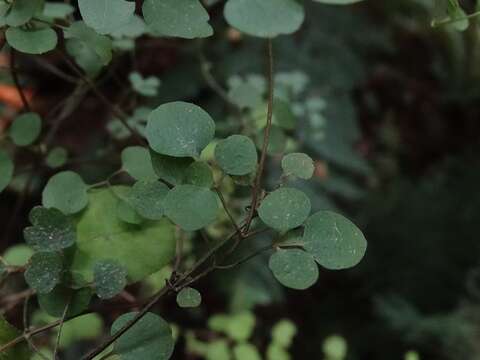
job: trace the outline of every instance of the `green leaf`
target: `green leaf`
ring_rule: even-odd
[[[16,345],[4,350],[0,355],[0,360],[29,360],[31,355],[25,342],[21,342]],[[5,344],[21,335],[21,332],[6,321],[2,314],[0,316],[0,344],[4,345]]]
[[[4,190],[9,184],[12,179],[14,170],[14,165],[8,153],[0,149],[0,192]]]
[[[228,323],[226,330],[226,334],[232,339],[239,342],[247,341],[251,336],[254,330],[255,325],[256,321],[254,314],[248,311],[237,313],[231,316]]]
[[[190,157],[199,156],[201,152],[213,138],[215,131],[215,124],[209,114],[199,107],[193,104],[184,102],[172,102],[160,106],[149,115],[146,131],[146,135],[151,148],[155,151],[160,154],[177,157]]]
[[[148,182],[140,181],[134,184],[129,195],[130,202],[139,215],[150,220],[160,220],[164,214],[164,201],[169,189],[166,185],[158,181],[152,181]]]
[[[267,152],[270,155],[275,155],[283,153],[285,151],[287,140],[287,138],[284,132],[280,127],[273,125],[270,130],[270,134]],[[257,147],[262,150],[264,139],[264,133],[265,129],[263,129],[257,133],[256,140]]]
[[[281,347],[285,349],[289,348],[291,345],[294,337],[297,333],[297,328],[295,324],[291,321],[287,319],[283,319],[276,323],[272,330],[272,342]]]
[[[61,280],[61,276],[63,265],[62,257],[58,253],[48,252],[37,252],[31,258],[29,264],[24,274],[25,280],[29,286],[40,294],[50,293]]]
[[[6,16],[6,24],[13,27],[17,27],[26,23],[40,10],[43,4],[43,0],[14,0],[10,9],[10,10]]]
[[[275,98],[273,108],[273,123],[277,125],[282,128],[289,130],[295,129],[296,123],[296,119],[294,114],[289,103],[288,102],[278,98]]]
[[[121,154],[122,164],[122,168],[131,175],[134,179],[148,181],[155,180],[158,178],[152,166],[152,162],[149,150],[143,147],[139,146],[133,146],[124,149]]]
[[[283,157],[281,164],[282,168],[286,176],[292,175],[302,179],[310,179],[313,175],[315,168],[313,160],[307,155],[303,153],[293,153],[287,155]]]
[[[29,54],[42,54],[54,49],[56,46],[58,41],[56,32],[49,27],[37,29],[30,29],[26,30],[21,28],[11,27],[7,29],[5,34],[9,45],[18,51]]]
[[[37,299],[41,309],[51,316],[59,318],[63,316],[65,308],[68,303],[68,309],[66,315],[67,317],[71,317],[80,314],[88,308],[92,295],[92,290],[88,287],[77,290],[71,289],[61,285],[57,285],[49,294],[38,294]]]
[[[284,187],[274,191],[268,195],[262,202],[258,210],[259,215],[262,221],[267,225],[281,232],[284,232],[299,226],[307,219],[311,209],[311,204],[309,199],[302,191],[292,188],[288,188]]]
[[[56,168],[64,166],[68,158],[68,153],[66,149],[62,147],[56,147],[52,149],[51,149],[47,155],[45,162],[48,166],[52,168]]]
[[[60,348],[65,349],[77,342],[82,341],[93,341],[103,335],[103,322],[101,317],[95,313],[91,313],[70,320],[64,323],[62,330],[62,334],[60,342]],[[109,359],[113,360],[114,358]]]
[[[143,19],[137,15],[133,15],[135,16],[131,16],[127,24],[126,24],[112,32],[111,35],[118,40],[128,40],[136,38],[141,36],[147,32],[147,28],[145,23]]]
[[[233,352],[235,360],[261,360],[262,358],[259,352],[255,346],[251,344],[247,343],[239,343],[241,344],[236,344],[233,348]]]
[[[313,0],[324,4],[337,5],[348,5],[352,4],[357,3],[364,0]]]
[[[8,265],[13,266],[25,266],[30,258],[34,252],[31,247],[23,244],[18,244],[8,248],[3,255],[3,259]]]
[[[176,300],[178,305],[182,308],[191,308],[198,307],[201,303],[201,294],[196,289],[189,287],[187,287],[183,289],[177,294]]]
[[[274,343],[272,343],[268,345],[266,355],[266,359],[269,360],[291,360],[290,354],[283,348]]]
[[[251,139],[242,135],[233,135],[223,140],[219,141],[215,149],[215,158],[219,165],[227,174],[234,175],[245,175],[254,172],[256,169],[258,157],[255,145]]]
[[[54,208],[48,209],[38,206],[32,209],[29,215],[29,219],[33,226],[28,227],[24,229],[24,234],[25,240],[31,247],[37,251],[51,252],[60,251],[74,245],[76,240],[76,233],[75,228],[71,220],[58,210]]]
[[[194,161],[192,158],[184,157],[186,158],[178,158],[169,156],[161,155],[153,151],[150,152],[150,153],[154,170],[158,177],[163,180],[171,184],[176,185],[183,183],[187,175],[189,168]]]
[[[78,0],[78,3],[81,15],[86,24],[100,34],[110,34],[128,23],[133,15],[135,10],[135,3],[122,0]]]
[[[114,352],[119,355],[121,360],[168,360],[173,352],[174,346],[174,342],[171,329],[168,323],[159,316],[149,312],[130,328],[118,339],[114,343]],[[120,316],[113,324],[111,328],[111,334],[113,335],[135,317],[136,313],[128,313]]]
[[[318,267],[311,255],[304,251],[299,249],[287,249],[289,250],[278,249],[270,258],[269,263],[269,267],[277,280],[285,286],[293,289],[302,290],[309,288],[317,281],[319,274]]]
[[[45,187],[42,194],[42,202],[45,207],[50,208],[55,208],[67,215],[74,214],[80,211],[86,207],[88,203],[88,198],[87,193],[88,187],[77,173],[70,171],[64,171],[57,174],[50,178]]]
[[[102,67],[108,64],[112,58],[112,40],[106,36],[98,34],[92,29],[85,25],[85,23],[81,21],[77,21],[64,30],[65,39],[68,39],[66,46],[69,54],[73,56],[76,62],[90,75],[95,75],[100,71]]]
[[[121,292],[125,287],[127,283],[127,270],[115,260],[103,260],[101,261],[97,261],[94,265],[94,282],[97,295],[102,299],[108,299],[112,298]]]
[[[213,29],[208,23],[209,19],[209,15],[202,5],[199,0],[164,0],[160,1],[154,0],[145,0],[143,6],[143,13],[146,23],[155,34],[161,36],[166,36],[179,37],[188,39],[210,37],[213,33]]]
[[[186,231],[191,231],[198,230],[210,224],[216,219],[218,212],[217,196],[209,189],[192,185],[179,185],[170,190],[165,199],[165,215],[172,221]]]
[[[130,203],[128,200],[124,200],[119,198],[118,201],[116,209],[116,213],[119,219],[129,224],[138,225],[142,223],[144,219],[143,219],[140,215]]]
[[[93,282],[93,267],[96,262],[105,259],[113,259],[126,268],[128,273],[128,277],[131,282],[138,281],[161,269],[173,259],[175,252],[174,226],[165,220],[154,222],[146,222],[141,225],[130,225],[117,218],[116,211],[118,200],[111,190],[103,189],[99,190],[92,190],[89,194],[89,207],[77,219],[77,242],[71,270],[83,276],[86,282]],[[113,190],[118,191],[119,186],[114,186]]]
[[[206,360],[231,360],[230,350],[229,345],[227,341],[223,339],[217,339],[207,343],[206,353],[205,356]]]
[[[325,356],[330,359],[336,360],[336,359],[340,360],[345,359],[347,355],[348,347],[347,343],[343,337],[336,335],[332,335],[325,339],[322,345],[322,349]]]
[[[305,16],[303,6],[298,2],[294,0],[228,0],[224,9],[224,15],[229,25],[249,35],[265,38],[272,38],[284,34],[290,34],[297,31],[303,23]]]
[[[44,6],[43,13],[44,16],[48,18],[57,19],[64,19],[70,15],[74,13],[75,9],[72,5],[65,3],[51,2],[47,1]]]
[[[185,170],[185,176],[183,180],[184,183],[198,186],[202,187],[211,188],[213,185],[213,174],[211,169],[209,165],[204,162],[198,161],[193,163]]]
[[[144,96],[151,97],[158,95],[158,89],[160,85],[160,81],[157,77],[153,76],[148,77],[144,79],[141,74],[137,72],[132,72],[129,76],[129,80],[132,85],[133,89],[139,94]]]
[[[303,239],[305,249],[312,254],[317,262],[325,268],[334,270],[350,268],[354,266],[360,262],[366,252],[367,244],[365,237],[362,233],[351,221],[340,215],[329,211],[321,211],[314,214],[306,221]]]
[[[9,129],[9,135],[14,143],[19,146],[26,146],[32,144],[38,137],[40,135],[42,123],[41,119],[39,115],[35,113],[26,113],[16,117],[14,121]]]

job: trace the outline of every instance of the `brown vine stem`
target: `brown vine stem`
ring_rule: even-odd
[[[31,109],[31,108],[20,84],[16,68],[16,52],[12,47],[10,50],[10,69],[13,81],[16,88],[19,94],[25,110],[30,113]]]
[[[255,215],[258,204],[259,196],[262,182],[262,178],[265,166],[270,136],[270,132],[272,124],[274,91],[274,67],[273,56],[272,41],[270,38],[267,43],[267,53],[268,63],[267,67],[268,89],[267,121],[264,133],[263,143],[262,147],[260,160],[256,176],[254,182],[254,186],[252,192],[252,198],[248,215],[243,229],[244,233],[248,233]]]

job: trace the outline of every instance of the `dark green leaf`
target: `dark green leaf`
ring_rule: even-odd
[[[283,157],[281,165],[285,175],[292,175],[302,179],[310,179],[313,175],[315,168],[313,161],[309,156],[303,153],[293,153],[287,155]]]
[[[360,262],[366,252],[367,244],[365,237],[362,233],[351,221],[340,215],[329,211],[321,211],[314,214],[306,221],[303,239],[305,249],[312,254],[317,262],[325,268],[335,270],[349,268],[354,266]]]
[[[42,202],[45,207],[50,208],[55,208],[67,215],[77,213],[86,207],[88,203],[88,199],[87,192],[88,188],[81,177],[77,173],[70,171],[65,171],[57,174],[50,178],[45,187],[42,194]]]
[[[168,360],[173,352],[174,346],[174,342],[169,324],[158,315],[152,313],[148,313],[121,336],[114,344],[114,352],[120,356],[121,360]],[[116,319],[111,328],[111,334],[113,335],[135,317],[136,313],[127,313]]]
[[[137,146],[133,146],[124,149],[121,156],[122,160],[122,168],[130,174],[134,179],[148,181],[155,180],[158,178],[156,175],[152,166],[152,162],[149,150],[143,147]]]
[[[207,163],[198,161],[191,164],[186,170],[185,174],[184,183],[208,188],[212,187],[213,183],[213,176],[212,171],[210,167]]]
[[[158,220],[162,218],[164,213],[164,200],[169,190],[169,188],[164,184],[158,181],[152,181],[148,182],[140,181],[135,183],[130,192],[129,197],[130,202],[139,215],[150,220]]]
[[[43,4],[43,0],[16,0],[12,2],[10,10],[6,16],[6,24],[10,26],[17,27],[26,23],[40,10]]]
[[[42,122],[40,116],[35,113],[26,113],[16,117],[14,121],[9,129],[9,135],[14,143],[19,146],[26,146],[31,144],[37,139],[40,134]]]
[[[63,267],[62,257],[58,253],[48,252],[40,252],[34,254],[31,258],[28,266],[24,274],[25,280],[29,286],[40,294],[45,294],[51,292],[60,281]]]
[[[287,287],[299,290],[307,289],[317,281],[319,273],[317,264],[311,255],[304,251],[299,249],[286,249],[288,250],[279,249],[270,257],[269,266],[277,280],[282,284]]]
[[[9,45],[18,51],[29,54],[42,54],[54,49],[56,46],[58,41],[56,32],[49,27],[37,29],[31,29],[25,30],[21,28],[11,27],[7,29],[5,34]]]
[[[109,299],[117,295],[123,290],[127,283],[127,270],[116,261],[114,260],[103,260],[95,263],[94,266],[94,279],[95,289],[98,296],[103,299]]]
[[[233,135],[217,143],[215,150],[215,158],[219,165],[227,174],[234,175],[245,175],[254,172],[256,169],[258,156],[255,145],[251,139],[242,135]]]
[[[14,165],[9,155],[4,151],[0,149],[0,192],[4,190],[9,184],[13,176],[14,169]]]
[[[194,161],[192,158],[184,157],[186,158],[178,158],[169,156],[161,155],[151,150],[150,155],[151,153],[152,164],[155,172],[159,178],[171,184],[176,185],[183,183],[185,178],[186,178],[187,172],[190,166]]]
[[[60,251],[74,245],[76,238],[76,230],[71,220],[58,210],[53,208],[49,209],[37,206],[32,209],[29,216],[30,222],[34,225],[24,229],[24,233],[25,241],[37,251],[51,252]]]
[[[92,290],[89,288],[83,288],[78,290],[70,289],[61,285],[57,285],[49,294],[38,294],[37,298],[40,308],[51,316],[59,318],[63,316],[65,308],[68,303],[68,309],[66,315],[68,317],[78,315],[87,309],[92,296]]]
[[[49,152],[45,160],[46,163],[49,167],[54,168],[62,167],[66,162],[68,158],[68,153],[66,149],[62,147],[55,147]]]

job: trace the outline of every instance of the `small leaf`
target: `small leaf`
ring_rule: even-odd
[[[128,23],[133,15],[135,10],[135,3],[122,0],[78,0],[78,4],[82,17],[86,24],[100,34],[110,34]]]
[[[70,289],[61,285],[57,285],[52,291],[47,294],[38,294],[37,298],[40,308],[51,316],[61,318],[63,315],[65,308],[68,303],[68,309],[66,315],[67,317],[71,317],[80,314],[88,308],[92,295],[92,290],[89,288],[83,288],[78,290]]]
[[[227,174],[234,175],[245,175],[254,172],[256,169],[258,157],[255,145],[251,139],[242,135],[232,135],[226,139],[219,141],[215,149],[215,158],[219,165]]]
[[[151,157],[149,152],[146,148],[138,146],[133,146],[124,149],[121,154],[122,162],[122,168],[127,172],[136,180],[142,180],[146,181],[155,180],[158,178],[155,173],[152,164]]]
[[[290,347],[292,343],[294,337],[297,333],[297,328],[295,324],[291,321],[287,319],[283,319],[276,323],[272,330],[272,342],[281,347],[286,349]]]
[[[94,277],[95,289],[98,296],[103,299],[109,299],[120,293],[125,287],[127,283],[127,270],[116,261],[112,260],[103,260],[95,263],[94,268]]]
[[[149,97],[156,96],[158,93],[158,89],[160,85],[160,81],[156,76],[151,76],[147,78],[143,78],[142,75],[137,72],[134,72],[129,75],[129,80],[133,88],[138,94]]]
[[[43,15],[48,18],[57,19],[64,19],[70,15],[74,13],[75,9],[72,5],[65,3],[49,2],[45,2],[44,8],[43,11]]]
[[[191,308],[198,307],[201,303],[201,295],[196,289],[189,287],[187,287],[183,289],[177,294],[176,300],[178,305],[183,308]]]
[[[41,8],[43,4],[43,0],[15,0],[12,4],[10,10],[6,16],[6,24],[13,27],[17,27],[23,25],[29,21]]]
[[[321,211],[314,214],[306,221],[303,239],[305,249],[312,254],[316,261],[325,268],[334,270],[350,268],[354,266],[360,262],[366,252],[367,244],[365,237],[362,233],[351,221],[340,215],[329,211]]]
[[[40,116],[35,113],[26,113],[16,117],[14,121],[9,129],[9,135],[14,143],[19,146],[26,146],[31,144],[37,139],[40,134],[42,122]]]
[[[193,231],[198,230],[210,224],[216,219],[218,212],[217,196],[209,189],[192,185],[179,185],[170,190],[165,199],[165,215],[173,222],[181,227],[184,231]]]
[[[272,38],[282,34],[290,34],[298,30],[302,24],[305,16],[303,6],[298,2],[294,0],[228,0],[224,9],[224,15],[229,25],[249,35],[266,38]]]
[[[13,176],[14,169],[14,165],[9,155],[4,151],[0,149],[0,192],[4,190],[10,183],[11,180]]]
[[[161,155],[153,151],[150,152],[153,168],[158,177],[163,180],[171,184],[176,185],[182,184],[187,175],[187,171],[189,171],[189,168],[194,161],[193,159],[188,157],[182,158],[173,157],[169,156]]]
[[[242,311],[244,312],[237,313],[231,316],[229,320],[228,325],[226,329],[226,334],[232,339],[239,342],[247,341],[252,335],[256,322],[255,315],[249,311]]]
[[[44,206],[48,208],[54,207],[67,215],[74,214],[80,211],[86,207],[88,203],[88,199],[87,192],[88,188],[81,177],[77,173],[70,171],[65,171],[57,174],[50,178],[45,187],[42,194],[42,201]]]
[[[23,244],[18,244],[8,248],[2,256],[4,260],[8,265],[13,266],[25,266],[30,258],[34,252],[31,247]]]
[[[29,216],[30,222],[34,225],[24,229],[24,236],[26,241],[31,247],[37,251],[51,252],[60,251],[74,245],[76,238],[76,232],[73,224],[68,217],[55,208],[49,209],[38,206],[32,209]]]
[[[66,149],[62,147],[55,147],[49,152],[45,160],[45,162],[48,166],[52,168],[56,168],[64,166],[68,158],[68,153]]]
[[[42,54],[54,49],[55,49],[58,40],[56,32],[52,29],[48,27],[44,28],[27,30],[21,28],[11,27],[6,30],[5,35],[9,45],[18,51],[29,54]]]
[[[114,352],[120,356],[121,360],[168,360],[173,352],[174,346],[174,342],[171,329],[168,323],[159,316],[152,313],[148,313],[130,328],[118,339],[114,342]],[[111,334],[113,335],[135,317],[136,313],[128,313],[120,316],[113,324],[111,328]]]
[[[213,29],[208,23],[209,19],[209,15],[202,5],[199,0],[145,0],[143,6],[143,14],[146,22],[156,35],[178,37],[189,39],[209,37],[213,34]]]
[[[169,189],[166,185],[158,181],[152,181],[148,182],[140,181],[134,184],[129,195],[130,202],[139,215],[150,220],[158,220],[162,218],[164,214],[164,201]]]
[[[287,249],[289,250],[278,249],[270,258],[269,263],[269,267],[277,280],[285,286],[293,289],[302,290],[306,289],[313,285],[317,281],[319,274],[318,267],[311,255],[304,251],[299,249]]]
[[[207,163],[198,161],[193,163],[186,169],[185,174],[184,183],[198,186],[202,187],[211,188],[213,184],[213,176],[212,171],[210,167]]]
[[[255,346],[251,344],[247,343],[239,343],[241,344],[236,344],[233,348],[233,352],[235,360],[262,360],[262,358],[259,352]]]
[[[116,210],[116,213],[119,219],[129,224],[138,225],[142,223],[144,219],[143,219],[133,206],[131,205],[129,201],[121,199],[118,199]]]
[[[310,179],[313,175],[315,169],[313,161],[309,156],[303,153],[293,153],[287,155],[283,157],[281,165],[285,175],[292,175],[302,179]]]
[[[29,286],[40,294],[45,294],[51,292],[60,281],[63,265],[62,257],[58,253],[48,252],[38,252],[32,256],[24,276],[26,281]]]
[[[285,187],[274,191],[267,196],[262,202],[258,210],[259,215],[262,221],[267,225],[281,232],[284,232],[299,226],[307,219],[311,209],[311,204],[309,199],[302,191],[292,188],[285,188]]]
[[[146,131],[146,135],[150,145],[153,150],[160,154],[177,157],[190,157],[199,156],[200,152],[204,149],[213,138],[215,130],[215,124],[208,113],[199,107],[193,104],[182,102],[172,102],[160,106],[149,115]]]

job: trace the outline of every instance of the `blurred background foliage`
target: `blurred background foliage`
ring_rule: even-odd
[[[308,17],[300,32],[274,40],[277,101],[286,103],[290,110],[277,115],[271,151],[273,161],[267,172],[274,187],[282,154],[286,150],[303,150],[316,160],[315,180],[296,184],[310,195],[314,210],[333,209],[350,215],[363,230],[370,244],[365,259],[355,269],[333,273],[322,269],[317,286],[301,294],[281,287],[265,265],[269,256],[261,256],[233,270],[222,272],[201,282],[203,305],[198,309],[176,312],[174,302],[165,301],[162,314],[175,325],[178,340],[174,357],[180,359],[304,359],[425,359],[480,360],[480,270],[479,265],[480,199],[479,135],[480,131],[480,26],[474,18],[467,29],[460,33],[452,25],[432,27],[430,22],[438,16],[433,0],[367,1],[356,7],[331,7],[305,1]],[[168,101],[183,99],[198,102],[217,120],[219,138],[240,126],[234,111],[207,85],[213,81],[221,84],[234,103],[247,111],[242,131],[254,137],[262,130],[265,113],[264,43],[227,28],[222,17],[222,1],[209,0],[209,10],[216,33],[213,38],[191,42],[139,38],[133,51],[118,52],[111,71],[100,85],[105,92],[132,110],[131,124],[143,128],[145,110]],[[88,94],[60,131],[57,144],[67,149],[83,177],[93,182],[103,178],[118,165],[118,150],[124,143],[124,129]],[[5,237],[1,245],[4,250],[22,242],[21,231],[29,208],[38,201],[38,191],[53,171],[46,169],[34,178],[33,190],[22,195],[26,175],[18,174],[9,191],[1,195],[0,211]],[[22,79],[35,95],[36,106],[46,111],[67,92],[78,90],[41,70],[44,63],[60,61],[52,54],[37,61],[22,57]],[[102,319],[92,319],[71,329],[71,341],[81,344],[102,333]],[[163,284],[168,269],[131,290],[144,297]],[[2,311],[11,322],[21,322],[21,306],[10,306],[12,299],[1,299]],[[149,94],[147,100],[130,99],[129,81]],[[132,64],[144,75],[159,78],[146,85],[137,77],[128,79]],[[16,108],[7,102],[2,105],[2,127],[6,127]],[[473,12],[477,5],[474,0],[460,2],[467,13]],[[0,291],[5,294],[23,285],[11,282]],[[10,84],[8,72],[2,71],[2,84]],[[40,313],[34,320],[38,325],[48,320]],[[120,312],[109,310],[110,320]],[[212,235],[225,229],[209,229]],[[75,351],[65,358],[75,359]]]

